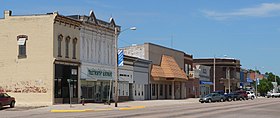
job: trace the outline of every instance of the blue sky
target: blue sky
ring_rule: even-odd
[[[150,42],[180,50],[192,55],[197,58],[213,57],[215,54],[217,58],[227,54],[228,57],[240,59],[243,68],[258,68],[263,72],[269,71],[280,75],[280,54],[279,56],[280,48],[280,1],[276,0],[231,0],[233,1],[220,0],[145,0],[75,0],[0,0],[0,11],[7,10],[12,10],[14,15],[35,14],[39,14],[57,11],[63,15],[71,15],[75,14],[88,15],[90,10],[94,10],[96,17],[102,20],[108,21],[111,16],[115,19],[116,23],[124,29],[133,26],[137,27],[137,31],[128,31],[122,32],[119,42],[120,47],[135,44],[142,44],[145,42]]]

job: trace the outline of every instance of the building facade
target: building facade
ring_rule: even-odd
[[[200,95],[198,96],[202,97],[210,93],[211,92],[210,88],[211,88],[212,85],[213,87],[213,83],[210,79],[210,71],[211,67],[202,65],[195,65],[195,69],[196,71],[194,72],[197,72],[199,77],[199,81]]]
[[[136,45],[128,47],[123,48],[126,55],[137,57],[143,59],[150,60],[152,61],[151,72],[150,84],[149,84],[151,92],[151,99],[179,99],[186,98],[186,81],[189,79],[184,71],[184,52],[168,48],[154,44],[150,43],[145,43],[141,45]],[[149,89],[148,85],[146,88]]]
[[[13,16],[11,11],[4,11],[4,18],[0,20],[0,37],[2,42],[0,45],[0,61],[1,65],[0,80],[0,91],[8,92],[11,95],[17,99],[17,104],[30,105],[51,105],[57,103],[62,103],[69,102],[69,90],[72,91],[73,102],[77,102],[79,97],[79,78],[80,64],[79,60],[80,54],[79,47],[80,49],[80,22],[76,20],[60,15],[56,12],[54,13],[18,16]],[[69,87],[68,81],[71,82]]]
[[[122,101],[127,100],[146,100],[151,99],[150,96],[149,82],[150,76],[150,71],[151,61],[138,58],[130,56],[124,55],[124,66],[119,67],[119,81],[123,83],[123,85],[119,85],[120,87],[120,91],[119,96],[121,97],[118,99]]]
[[[104,21],[97,19],[93,11],[91,11],[89,16],[85,15],[73,15],[68,17],[81,21],[80,38],[80,54],[81,72],[80,76],[81,82],[81,88],[82,92],[81,96],[88,102],[103,102],[109,99],[110,89],[115,84],[112,84],[115,75],[114,70],[115,61],[114,53],[115,37],[114,35],[115,27],[119,29],[121,28],[115,24],[114,19],[111,18],[109,22]],[[120,81],[120,87],[118,88],[123,88],[123,85]]]
[[[216,66],[215,73],[215,87],[216,91],[224,91],[227,93],[228,93],[230,89],[230,92],[238,90],[240,86],[240,69],[241,65],[240,64],[240,60],[235,59],[231,58],[215,58],[215,68]],[[214,60],[214,58],[206,58],[204,59],[194,59],[194,64],[199,65],[211,66],[210,74],[211,80],[214,84],[213,74]],[[211,91],[213,91],[213,88],[211,88]]]

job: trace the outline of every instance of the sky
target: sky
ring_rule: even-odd
[[[119,37],[119,47],[129,46],[133,44],[141,44],[149,42],[183,51],[188,54],[192,54],[194,58],[204,58],[223,57],[227,54],[227,57],[239,59],[243,68],[248,69],[257,69],[263,72],[273,72],[280,76],[280,54],[280,1],[278,0],[218,0],[74,0],[0,0],[0,10],[3,16],[3,10],[12,10],[12,15],[43,14],[58,11],[58,13],[65,16],[78,14],[81,15],[89,15],[90,11],[93,10],[97,19],[108,21],[112,16],[116,23],[124,29],[136,26],[138,30],[134,31],[127,30],[121,33]]]

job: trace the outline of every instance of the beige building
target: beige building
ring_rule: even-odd
[[[143,59],[150,60],[152,61],[151,68],[151,73],[149,81],[149,88],[147,85],[147,89],[150,89],[151,99],[182,99],[187,98],[187,83],[188,79],[187,75],[184,71],[184,59],[185,53],[181,51],[169,48],[154,44],[150,43],[143,43],[145,44],[131,46],[123,48],[126,55],[137,57]]]
[[[8,92],[12,96],[16,97],[17,104],[30,105],[51,105],[57,103],[65,103],[69,102],[69,89],[73,92],[73,102],[77,102],[80,95],[79,82],[80,64],[79,59],[80,55],[80,40],[79,42],[80,34],[80,28],[81,22],[58,14],[59,13],[52,13],[20,16],[12,15],[12,11],[4,11],[4,15],[3,19],[0,19],[0,37],[1,41],[0,46],[0,91]],[[69,84],[67,80],[71,80],[71,87],[69,88]]]

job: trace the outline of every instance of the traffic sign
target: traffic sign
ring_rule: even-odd
[[[257,79],[257,85],[259,85],[260,84],[259,79],[258,77]]]

